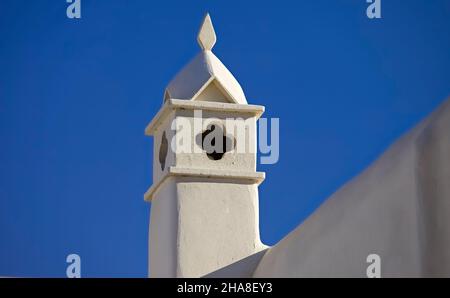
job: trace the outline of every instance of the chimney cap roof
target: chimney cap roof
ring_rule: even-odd
[[[171,80],[165,91],[164,97],[164,101],[171,99],[176,99],[195,100],[209,84],[213,81],[219,84],[226,96],[232,103],[243,104],[248,104],[245,95],[240,85],[229,70],[223,64],[211,51],[216,41],[216,35],[212,23],[210,15],[206,14],[202,24],[197,38],[202,51]]]

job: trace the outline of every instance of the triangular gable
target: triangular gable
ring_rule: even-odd
[[[209,80],[205,85],[191,100],[198,101],[221,102],[228,103],[235,103],[235,102],[230,96],[217,79],[213,78],[214,79]]]
[[[241,87],[234,77],[215,55],[209,51],[202,51],[184,68],[176,75],[167,88],[164,97],[164,101],[169,98],[176,99],[211,101],[225,102],[243,104],[247,104],[245,96]]]

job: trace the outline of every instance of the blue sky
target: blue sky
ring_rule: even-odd
[[[152,139],[144,136],[144,128],[160,108],[164,89],[171,77],[199,51],[195,38],[205,11],[210,11],[218,37],[214,52],[239,80],[250,103],[265,105],[267,117],[280,117],[280,159],[277,164],[258,166],[268,176],[260,188],[260,220],[262,241],[272,246],[299,224],[338,188],[369,165],[396,139],[437,107],[450,93],[450,0],[382,0],[382,20],[370,20],[365,15],[366,0],[236,1],[230,0],[204,1],[82,0],[82,19],[76,20],[66,18],[66,0],[1,0],[0,5],[0,240],[0,276],[65,276],[67,254],[75,253],[81,256],[83,277],[146,277],[148,228],[150,206],[143,201],[143,194],[151,183]]]

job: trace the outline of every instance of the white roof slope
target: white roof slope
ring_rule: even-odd
[[[450,277],[450,103],[450,97],[441,107],[393,145],[375,163],[333,195],[303,223],[266,253],[259,264],[253,276],[257,278],[302,277],[365,277],[374,273],[376,254],[379,258],[379,271],[382,277]]]
[[[215,86],[223,92],[229,102],[240,104],[247,104],[246,98],[240,85],[231,73],[215,55],[210,51],[216,42],[216,37],[209,14],[207,14],[200,29],[198,36],[198,41],[202,50],[190,63],[181,70],[169,84],[165,93],[164,99],[177,99],[196,100],[199,95],[214,81]]]

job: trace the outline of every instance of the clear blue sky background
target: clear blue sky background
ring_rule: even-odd
[[[66,0],[0,0],[0,276],[65,276],[67,254],[74,253],[81,255],[83,277],[111,276],[142,277],[147,274],[147,243],[150,206],[143,201],[143,194],[151,183],[152,139],[144,136],[144,128],[160,108],[164,88],[173,75],[199,51],[195,36],[206,10],[211,13],[218,37],[215,52],[241,83],[250,103],[266,105],[266,117],[280,117],[281,130],[280,160],[276,165],[258,167],[268,175],[260,190],[261,238],[272,246],[299,224],[341,185],[359,173],[373,161],[396,139],[437,107],[450,93],[450,0],[382,0],[382,20],[370,20],[365,16],[366,0],[237,1],[227,0],[204,1],[82,0],[82,20],[73,20],[66,18]]]

